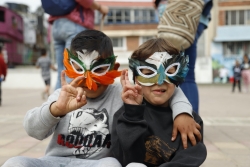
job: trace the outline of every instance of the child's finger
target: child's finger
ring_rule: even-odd
[[[79,76],[73,80],[70,84],[71,86],[76,87],[77,87],[79,82],[84,79],[84,78],[83,74],[82,76]]]
[[[122,71],[120,79],[120,82],[122,86],[123,87],[124,87],[126,83],[125,80],[125,72],[127,71],[123,70]]]
[[[193,146],[195,146],[197,142],[196,143],[196,139],[193,133],[190,133],[189,132],[188,137],[191,142]]]
[[[84,91],[83,88],[77,87],[77,94],[76,98],[78,102],[80,102],[83,95],[84,95]]]
[[[137,90],[136,86],[130,84],[126,84],[125,86],[124,84],[123,91],[127,91],[130,90],[137,94],[138,94],[138,90]]]
[[[196,122],[195,121],[195,125],[198,130],[201,130],[201,126]]]
[[[171,141],[174,141],[176,138],[178,132],[177,131],[177,127],[174,126],[172,132],[172,136]]]
[[[125,97],[127,99],[131,97],[135,98],[136,97],[136,93],[135,93],[131,90],[129,90],[123,93],[123,97]]]
[[[86,92],[84,90],[82,97],[81,96],[81,101],[82,105],[85,105],[87,102],[86,96]]]
[[[187,147],[187,135],[185,134],[181,134],[182,141],[184,149],[188,148]]]
[[[202,140],[202,136],[199,130],[197,128],[194,132],[194,134],[197,138],[198,141],[201,141]]]
[[[126,69],[125,74],[125,80],[126,86],[127,84],[131,85],[128,77],[128,71]]]
[[[140,85],[136,84],[135,86],[138,94],[141,95],[143,95],[142,88]]]
[[[69,84],[67,83],[65,77],[65,73],[64,69],[61,73],[61,86],[62,86]]]

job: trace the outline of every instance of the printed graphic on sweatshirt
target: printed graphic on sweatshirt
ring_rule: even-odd
[[[89,157],[95,153],[99,152],[100,151],[105,147],[109,148],[110,146],[110,140],[109,121],[108,114],[106,109],[102,109],[101,111],[91,108],[87,108],[89,109],[79,109],[73,112],[71,117],[70,120],[69,128],[68,129],[69,133],[68,135],[64,135],[62,134],[58,135],[58,144],[65,146],[69,148],[75,148],[75,151],[72,153],[78,158],[82,158],[84,159]]]
[[[166,143],[158,137],[156,136],[149,136],[146,140],[145,144],[146,150],[145,162],[153,165],[158,166],[163,163],[168,162],[171,156],[176,150],[175,148],[171,148],[168,144],[169,143]]]

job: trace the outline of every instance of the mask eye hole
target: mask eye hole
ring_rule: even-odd
[[[76,73],[80,74],[84,74],[85,70],[79,63],[72,59],[70,59],[70,63]]]
[[[110,68],[110,64],[101,64],[103,65],[99,65],[93,68],[93,69],[90,71],[96,75],[100,76],[104,75],[108,72]]]
[[[174,76],[178,73],[180,66],[180,64],[178,63],[174,63],[172,64],[166,68],[165,73],[167,76]]]
[[[137,66],[137,71],[139,75],[146,78],[150,78],[156,75],[157,75],[157,71],[151,67],[145,66],[139,66],[138,68]]]

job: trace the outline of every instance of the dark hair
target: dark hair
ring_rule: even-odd
[[[155,8],[157,8],[161,0],[155,0],[154,2]]]
[[[71,43],[71,47],[70,49],[73,54],[76,54],[76,51],[82,51],[83,49],[87,50],[87,53],[91,52],[94,50],[96,50],[99,54],[101,59],[106,59],[106,58],[111,56],[114,55],[112,43],[111,39],[106,35],[102,32],[97,30],[84,30],[76,35],[72,40]]]
[[[0,46],[0,54],[2,51],[2,46]]]
[[[44,48],[42,48],[41,51],[41,55],[43,56],[47,54],[47,50]]]
[[[140,44],[139,48],[132,53],[131,58],[139,60],[145,60],[155,53],[156,52],[167,52],[171,55],[177,55],[179,54],[179,50],[174,47],[171,43],[162,38],[155,38],[147,41],[141,45]]]

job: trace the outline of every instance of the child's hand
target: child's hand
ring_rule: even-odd
[[[65,73],[63,70],[61,74],[61,78],[62,88],[59,97],[57,101],[51,105],[50,110],[52,114],[53,115],[57,117],[59,116],[63,116],[70,112],[79,108],[85,105],[87,102],[85,94],[85,92],[82,87],[78,87],[78,82],[83,79],[84,79],[84,76],[80,76],[76,78],[69,84],[66,82],[65,77]]]
[[[120,79],[120,81],[122,85],[123,89],[122,94],[121,96],[124,103],[129,104],[140,105],[142,102],[143,98],[142,89],[141,91],[141,86],[137,85],[132,85],[129,80],[128,77],[128,72],[127,70],[123,70]]]
[[[192,145],[196,145],[196,140],[195,135],[198,139],[199,142],[202,138],[201,134],[199,130],[201,129],[201,126],[197,123],[195,121],[191,116],[185,113],[182,114],[180,114],[175,118],[174,123],[172,135],[172,139],[170,140],[174,141],[176,138],[178,131],[180,132],[184,149],[188,148],[187,147],[187,135],[190,140],[192,144]]]

